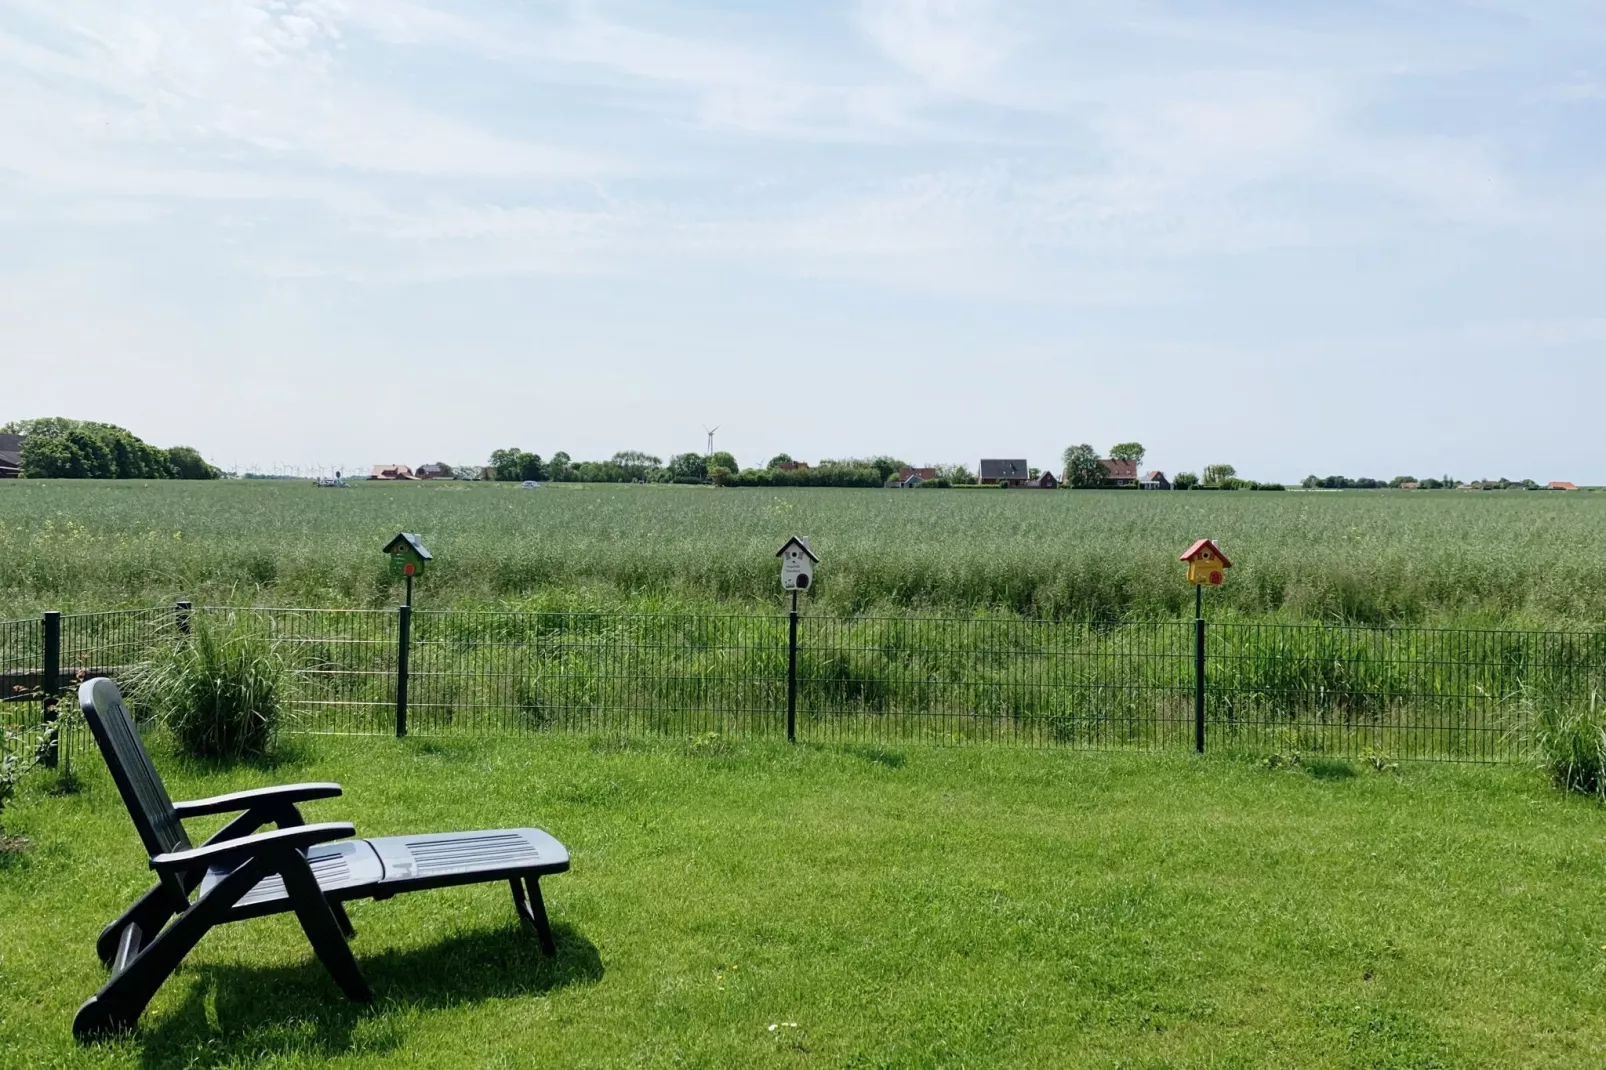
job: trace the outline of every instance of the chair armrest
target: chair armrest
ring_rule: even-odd
[[[174,808],[178,817],[183,819],[243,811],[266,806],[293,805],[299,802],[340,796],[343,792],[339,784],[325,782],[285,785],[246,790],[193,801],[175,803]]]
[[[186,850],[159,854],[150,859],[151,868],[161,873],[179,872],[221,864],[263,854],[293,849],[300,850],[312,845],[350,837],[355,833],[355,826],[348,822],[328,822],[268,831]]]

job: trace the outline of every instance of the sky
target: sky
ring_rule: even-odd
[[[702,451],[708,426],[741,463],[889,453],[916,464],[1017,456],[1046,467],[1073,443],[1144,442],[1150,466],[1173,472],[1228,462],[1249,478],[1296,480],[1309,473],[1606,480],[1606,0],[1315,0],[1297,4],[1219,0],[674,0],[0,0],[0,421],[49,414],[115,422],[160,445],[190,444],[226,467],[481,461],[498,446],[598,459],[619,450]]]

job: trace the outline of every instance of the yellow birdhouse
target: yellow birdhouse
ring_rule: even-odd
[[[1218,586],[1224,583],[1225,570],[1232,567],[1232,563],[1212,540],[1204,539],[1194,544],[1180,559],[1188,565],[1188,580],[1190,584]]]

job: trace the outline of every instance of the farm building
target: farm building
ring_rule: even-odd
[[[1164,472],[1159,470],[1148,472],[1140,482],[1140,488],[1148,490],[1172,490],[1172,485]]]
[[[978,469],[979,473],[978,482],[984,484],[1003,484],[1014,487],[1022,486],[1031,478],[1028,464],[1025,459],[984,459],[979,462]]]
[[[450,466],[442,462],[433,462],[419,466],[415,471],[415,477],[421,480],[436,479],[454,479],[454,471]]]
[[[1549,489],[1563,491],[1576,491],[1580,489],[1576,484],[1568,481],[1554,481],[1548,484]]]
[[[16,478],[20,475],[22,436],[11,434],[0,434],[0,478]]]
[[[779,470],[785,472],[801,470],[807,470],[811,466],[806,462],[788,461],[779,464]]]
[[[373,466],[370,478],[376,480],[400,481],[417,479],[410,467],[403,464],[388,464]]]
[[[1059,488],[1059,481],[1051,470],[1044,470],[1036,477],[1028,480],[1023,486],[1030,489],[1046,489],[1050,490]]]
[[[1134,484],[1139,482],[1137,467],[1137,462],[1133,460],[1120,460],[1109,458],[1101,458],[1098,463],[1104,468],[1107,481],[1110,485],[1119,486]]]
[[[912,467],[906,466],[897,470],[896,481],[901,484],[905,483],[912,477],[917,477],[922,481],[929,481],[938,478],[936,469],[931,467]]]

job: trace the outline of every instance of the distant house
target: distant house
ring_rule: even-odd
[[[1002,484],[1013,487],[1023,486],[1031,477],[1028,462],[1024,459],[984,459],[979,462],[979,473],[978,482],[984,484]]]
[[[1119,486],[1139,483],[1137,467],[1137,462],[1133,460],[1120,460],[1108,458],[1101,458],[1098,463],[1104,468],[1107,481],[1110,485]]]
[[[1172,490],[1172,484],[1163,471],[1155,470],[1146,474],[1139,484],[1142,489],[1149,490]]]
[[[426,463],[416,469],[414,474],[419,480],[438,479],[454,479],[454,470],[448,465],[442,462]]]
[[[807,470],[811,466],[806,462],[789,461],[781,463],[778,467],[780,471],[787,472],[801,470]]]
[[[374,480],[401,481],[417,479],[410,467],[403,464],[389,464],[387,465],[377,465],[373,467],[370,478]]]
[[[24,436],[12,434],[0,434],[0,478],[16,478],[20,477],[21,455],[21,449]]]
[[[1549,489],[1563,491],[1577,491],[1580,489],[1576,484],[1566,481],[1556,481],[1548,484]]]
[[[1036,477],[1028,480],[1023,486],[1033,489],[1056,489],[1060,486],[1059,481],[1051,470],[1044,470]]]
[[[899,469],[897,473],[897,481],[901,484],[916,476],[922,481],[928,481],[938,478],[936,469],[931,467],[923,467],[917,468],[905,466]]]
[[[1422,488],[1420,482],[1405,482],[1399,485],[1401,490],[1418,490]]]

